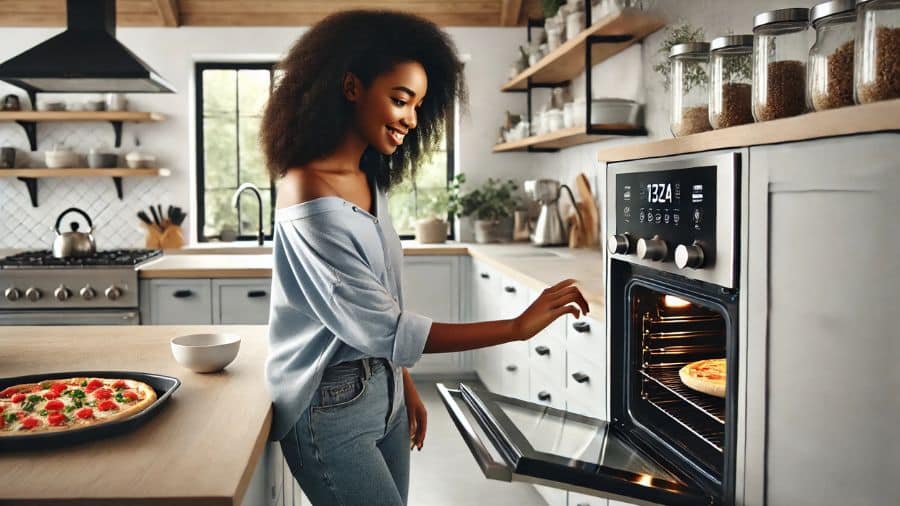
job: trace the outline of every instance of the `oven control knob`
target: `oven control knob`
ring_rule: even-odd
[[[30,301],[35,302],[39,300],[43,296],[39,289],[32,287],[30,287],[26,290],[25,295]]]
[[[13,287],[8,287],[4,292],[5,297],[8,301],[13,302],[18,300],[21,296],[21,292],[17,288]]]
[[[612,254],[626,254],[631,252],[632,248],[632,242],[629,233],[625,233],[623,234],[613,234],[609,236],[607,244],[608,251]]]
[[[676,248],[674,256],[676,265],[681,269],[690,268],[696,269],[702,267],[704,263],[705,257],[703,249],[695,243],[691,245],[680,244]]]
[[[668,247],[665,241],[656,236],[651,239],[640,238],[637,242],[636,248],[637,256],[642,259],[657,261],[663,261],[668,255]]]
[[[85,285],[79,292],[81,297],[86,300],[92,300],[96,295],[95,290],[89,285]]]
[[[104,292],[106,296],[109,300],[117,300],[122,295],[122,291],[114,285],[110,285]]]
[[[65,301],[69,298],[71,294],[70,290],[63,285],[61,285],[55,289],[54,294],[57,300],[61,301]]]

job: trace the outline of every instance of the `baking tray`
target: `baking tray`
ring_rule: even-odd
[[[0,390],[17,384],[32,383],[48,380],[75,377],[87,377],[129,379],[145,382],[154,389],[157,395],[157,400],[146,409],[135,415],[124,419],[79,429],[59,432],[40,432],[15,436],[0,437],[0,451],[15,450],[28,450],[54,448],[109,437],[132,430],[144,423],[156,414],[182,383],[178,378],[158,374],[128,371],[68,371],[63,372],[36,374],[23,376],[0,378]]]

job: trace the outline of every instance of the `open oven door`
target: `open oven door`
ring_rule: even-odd
[[[716,499],[697,485],[640,450],[628,436],[611,423],[469,387],[461,383],[458,389],[450,389],[439,383],[437,387],[450,414],[467,445],[487,478],[503,481],[524,481],[639,504],[693,505],[718,503]]]

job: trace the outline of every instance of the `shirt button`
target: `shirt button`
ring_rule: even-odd
[[[376,224],[380,223],[379,222],[379,221],[376,217],[374,220],[375,225]]]

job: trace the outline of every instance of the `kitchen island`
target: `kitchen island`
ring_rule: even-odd
[[[255,472],[265,450],[272,412],[262,376],[266,351],[266,326],[83,326],[79,327],[4,327],[0,349],[0,375],[5,377],[48,372],[87,370],[119,370],[155,373],[178,377],[183,383],[155,416],[133,431],[117,436],[57,449],[0,453],[0,504],[30,505],[47,504],[86,505],[122,504],[209,505],[254,504],[244,500]],[[234,333],[242,338],[239,354],[233,363],[220,373],[198,374],[176,364],[170,350],[169,339],[179,335],[210,332]]]

